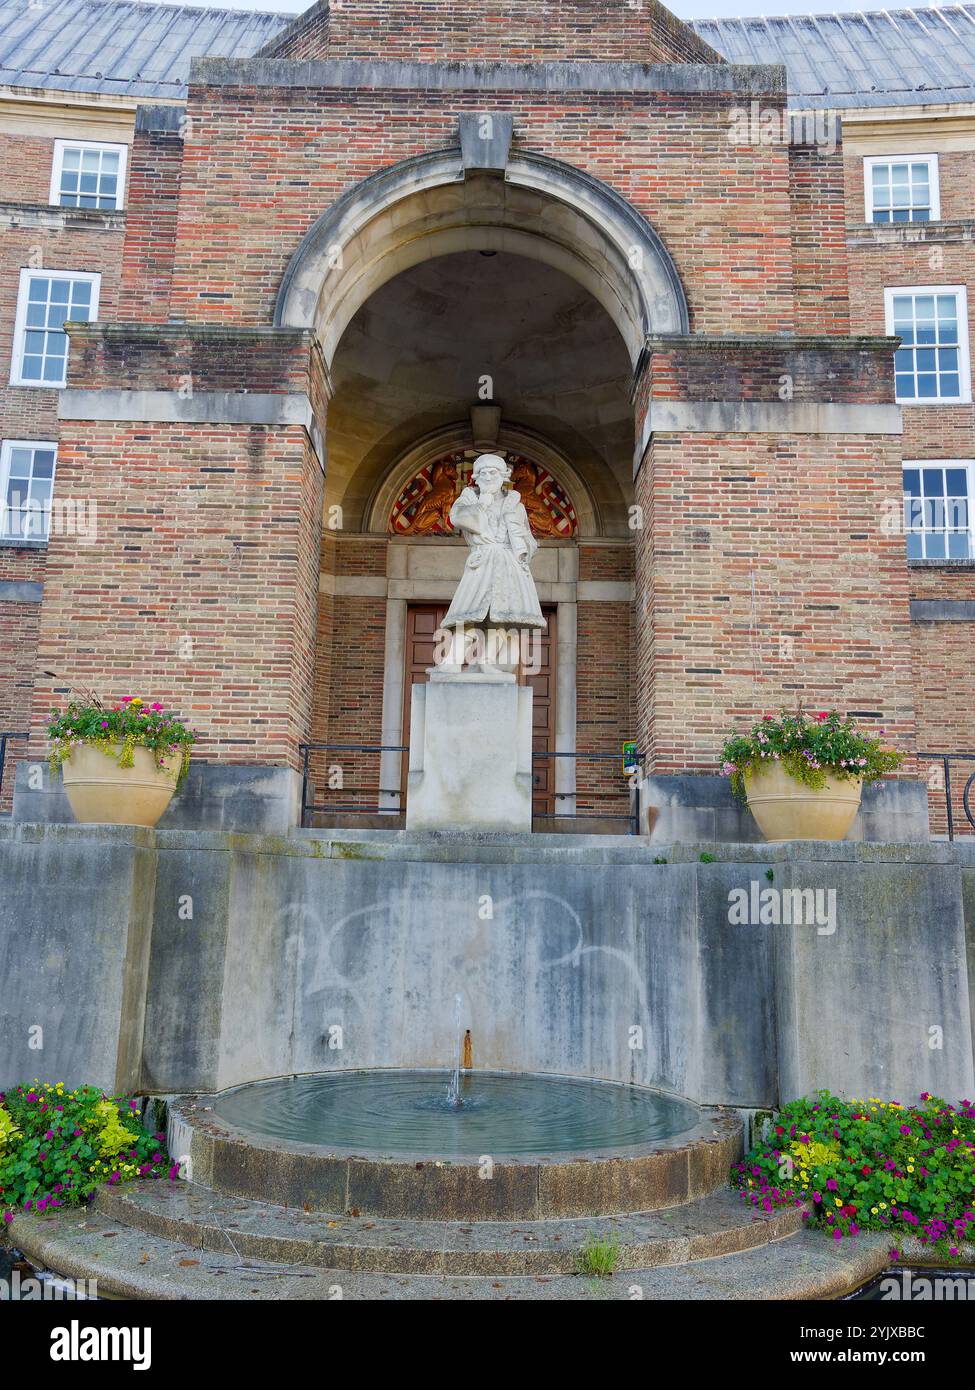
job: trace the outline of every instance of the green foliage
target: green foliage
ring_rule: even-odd
[[[77,744],[93,745],[115,760],[120,768],[133,766],[133,748],[138,745],[153,751],[157,767],[162,768],[179,755],[178,787],[184,782],[196,736],[158,702],[147,705],[140,697],[124,697],[119,703],[109,708],[94,700],[89,704],[72,701],[64,712],[53,710],[48,732],[53,744],[50,760],[52,771],[56,772],[71,755],[72,749]]]
[[[84,1203],[102,1182],[113,1184],[138,1177],[179,1176],[167,1154],[164,1135],[151,1133],[140,1121],[137,1101],[120,1097],[109,1097],[95,1087],[83,1086],[69,1092],[61,1083],[35,1083],[17,1086],[0,1095],[0,1209],[9,1223],[16,1211],[39,1211]]]
[[[774,881],[774,871],[771,867],[765,871],[765,877],[770,883]]]
[[[610,1277],[615,1271],[620,1255],[619,1239],[616,1235],[601,1237],[591,1233],[576,1255],[578,1272],[583,1275],[601,1278]]]
[[[814,789],[825,787],[828,777],[860,781],[866,784],[893,772],[903,761],[903,755],[882,745],[878,738],[861,733],[852,720],[842,718],[837,711],[823,711],[808,717],[801,709],[795,713],[782,711],[778,718],[766,714],[747,734],[734,735],[723,745],[721,773],[730,777],[735,797],[745,800],[748,781],[773,762],[778,762],[792,778]]]
[[[961,1242],[975,1238],[975,1106],[967,1099],[954,1106],[925,1092],[914,1107],[876,1099],[844,1101],[823,1090],[814,1097],[791,1102],[769,1123],[766,1141],[752,1149],[732,1171],[732,1183],[742,1188],[751,1204],[767,1212],[782,1205],[810,1206],[810,1223],[830,1233],[837,1242],[865,1230],[888,1230],[897,1256],[897,1243],[912,1234],[947,1258],[957,1258]]]
[[[706,863],[712,863],[716,862],[716,856],[709,852],[702,852],[699,856],[699,862]]]
[[[667,864],[668,862],[666,857],[659,856],[655,856],[652,861],[653,864]]]

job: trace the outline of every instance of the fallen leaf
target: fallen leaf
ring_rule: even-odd
[[[193,1259],[185,1259],[178,1262],[179,1267],[189,1267],[199,1265],[200,1261]]]

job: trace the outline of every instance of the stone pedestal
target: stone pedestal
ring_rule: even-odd
[[[462,671],[430,670],[428,683],[412,688],[409,777],[406,822],[408,829],[530,831],[532,798],[532,691],[517,684],[513,673],[487,667]]]

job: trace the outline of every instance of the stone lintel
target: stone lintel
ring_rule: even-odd
[[[836,402],[764,401],[668,401],[650,403],[634,459],[634,478],[638,472],[648,444],[654,434],[721,434],[832,435],[857,435],[900,436],[903,430],[902,411],[898,405]]]
[[[174,390],[88,390],[67,388],[60,393],[58,405],[59,419],[71,420],[153,423],[265,425],[279,427],[300,426],[307,432],[324,470],[326,462],[325,445],[308,396],[305,392],[251,393],[220,391],[195,391],[187,397]]]
[[[912,622],[975,622],[975,600],[910,599],[910,615]]]
[[[0,581],[0,603],[38,604],[43,600],[43,583],[34,581]]]

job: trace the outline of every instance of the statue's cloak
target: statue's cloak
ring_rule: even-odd
[[[448,628],[490,623],[505,627],[544,628],[547,624],[541,613],[535,583],[527,566],[537,550],[537,543],[531,532],[526,511],[516,490],[502,493],[489,504],[483,503],[472,487],[466,487],[451,509],[450,520],[455,529],[462,532],[470,549],[463,574],[442,626]]]

